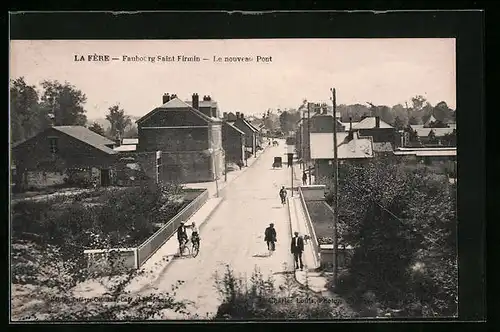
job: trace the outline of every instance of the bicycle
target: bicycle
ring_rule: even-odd
[[[179,256],[182,257],[184,254],[186,250],[187,252],[187,256],[192,256],[193,258],[197,256],[199,252],[199,242],[193,243],[193,241],[187,240],[181,245],[179,252]]]

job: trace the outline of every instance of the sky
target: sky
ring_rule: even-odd
[[[389,106],[410,101],[412,96],[423,95],[432,105],[444,100],[450,108],[455,109],[456,98],[455,39],[279,39],[225,40],[65,40],[25,41],[10,41],[10,79],[23,76],[28,84],[39,87],[43,80],[67,81],[87,95],[86,107],[88,119],[104,117],[109,107],[118,103],[128,115],[141,116],[161,105],[163,93],[175,93],[183,100],[189,100],[194,92],[200,96],[209,95],[217,102],[222,112],[240,112],[259,115],[268,109],[298,108],[304,99],[313,102],[331,102],[331,88],[335,87],[337,104],[370,103]],[[252,62],[224,62],[225,57],[252,57]],[[109,55],[110,61],[88,61],[88,55]],[[181,55],[200,58],[200,62],[187,62],[177,61]],[[124,61],[124,57],[144,57],[144,61]],[[173,57],[176,61],[158,61],[158,57]],[[272,60],[267,62],[256,61],[258,56]],[[74,61],[83,57],[86,61]]]

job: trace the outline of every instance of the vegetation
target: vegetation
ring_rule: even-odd
[[[295,319],[299,320],[314,319],[350,318],[354,316],[353,312],[345,302],[337,298],[327,299],[297,285],[292,272],[284,275],[284,281],[282,285],[276,286],[276,281],[270,277],[265,279],[260,271],[256,268],[249,279],[244,276],[236,276],[234,271],[227,265],[223,276],[215,275],[215,286],[221,298],[222,302],[214,320],[240,320],[253,319],[286,320]]]
[[[100,271],[91,271],[85,268],[78,257],[68,257],[66,250],[49,245],[43,247],[34,243],[18,243],[13,246],[15,250],[12,257],[13,275],[23,276],[22,280],[14,279],[12,287],[12,316],[13,320],[30,321],[110,321],[122,320],[127,321],[157,319],[164,319],[163,310],[185,313],[186,302],[175,300],[175,291],[182,282],[178,281],[172,287],[172,291],[148,295],[134,294],[125,291],[125,287],[135,278],[144,273],[140,271],[129,271],[124,273],[119,265],[113,265],[112,278],[94,279],[100,275]],[[103,294],[93,294],[89,297],[81,297],[73,288],[80,282],[91,279],[104,288]]]
[[[156,231],[155,223],[165,223],[190,202],[183,198],[179,187],[173,186],[163,187],[142,187],[128,188],[124,190],[107,190],[97,197],[91,192],[84,192],[73,197],[61,196],[40,201],[25,200],[14,204],[12,208],[12,234],[14,239],[27,240],[38,239],[36,243],[56,245],[61,248],[71,248],[77,246],[82,249],[88,249],[112,247],[134,247],[141,243]]]
[[[454,316],[457,312],[456,187],[448,183],[448,177],[436,174],[425,167],[411,168],[387,158],[376,160],[362,167],[343,165],[339,171],[339,221],[340,244],[349,244],[357,248],[346,272],[340,279],[336,291],[345,295],[357,305],[367,292],[373,295],[382,306],[388,308],[403,308],[403,315],[418,316]],[[331,191],[327,196],[327,200],[330,204],[333,198]],[[331,181],[326,180],[327,185],[331,185]]]
[[[108,108],[109,112],[106,116],[106,120],[110,122],[110,126],[108,134],[110,137],[114,137],[119,134],[119,137],[123,137],[126,129],[132,125],[132,121],[128,115],[125,115],[125,111],[118,105],[115,105]]]
[[[11,142],[15,143],[27,139],[48,128],[53,124],[58,125],[72,125],[87,126],[87,119],[85,106],[87,98],[83,92],[68,82],[62,83],[56,80],[45,80],[40,85],[40,91],[33,85],[27,84],[23,76],[14,80],[10,80],[10,106]],[[123,137],[137,137],[137,127],[132,124],[131,119],[117,104],[109,108],[109,112],[105,119],[111,123],[108,133],[101,124],[94,122],[88,126],[89,129],[101,135],[114,138],[118,132]]]

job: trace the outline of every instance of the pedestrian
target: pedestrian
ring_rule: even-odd
[[[179,226],[177,230],[177,236],[179,244],[179,252],[182,256],[182,254],[184,250],[183,246],[187,243],[188,239],[188,238],[185,225],[185,221],[181,221]]]
[[[281,204],[283,204],[283,206],[286,202],[286,198],[287,194],[286,190],[284,186],[283,185],[279,192],[279,195],[281,199]]]
[[[303,185],[307,185],[307,175],[305,171],[304,170],[302,178],[303,182]]]
[[[303,270],[302,251],[303,253],[304,247],[304,242],[302,237],[300,237],[298,232],[295,232],[291,242],[291,253],[293,254],[294,258],[295,265],[295,269],[297,269],[300,267],[301,270]]]
[[[265,236],[264,241],[265,239],[270,255],[275,249],[275,242],[277,241],[276,236],[276,231],[273,223],[269,223],[271,224],[266,228],[265,232]]]

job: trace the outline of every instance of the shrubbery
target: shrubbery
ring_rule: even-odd
[[[410,169],[389,159],[374,161],[362,167],[343,165],[339,175],[339,230],[342,240],[357,248],[350,262],[349,271],[340,278],[336,290],[362,306],[367,292],[374,295],[382,308],[402,308],[402,315],[419,316],[451,316],[457,314],[457,290],[456,209],[455,186],[449,184],[446,176],[438,175],[425,168]],[[333,197],[329,192],[327,199],[331,204]]]
[[[274,279],[270,277],[265,279],[258,269],[255,269],[249,280],[241,276],[237,277],[231,267],[227,266],[223,276],[216,275],[215,286],[221,296],[222,302],[214,320],[240,320],[255,319],[284,320],[297,319],[301,320],[312,319],[328,319],[351,318],[353,314],[349,307],[342,301],[338,299],[330,301],[308,290],[299,287],[294,279],[293,272],[285,275],[284,284],[276,287]]]

